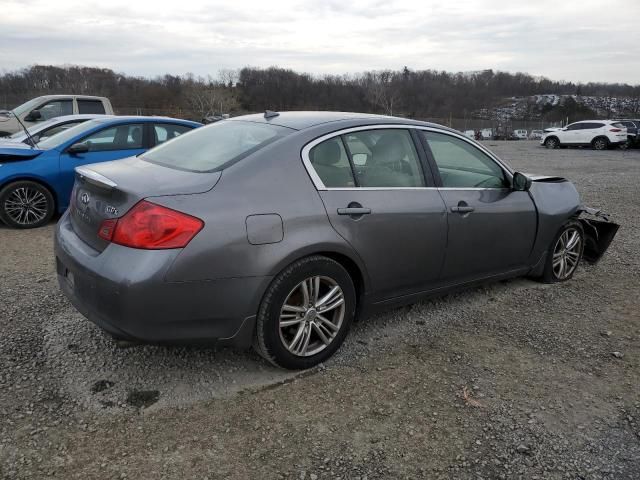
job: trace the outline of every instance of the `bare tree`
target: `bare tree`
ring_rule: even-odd
[[[366,73],[362,80],[367,100],[374,105],[381,108],[385,114],[393,115],[394,108],[401,99],[400,89],[394,83],[394,72],[387,70],[386,71],[372,72]]]
[[[208,85],[194,84],[186,91],[186,98],[190,107],[203,118],[216,112],[223,113],[227,113],[239,109],[239,103],[236,97],[233,87],[230,88],[222,85]]]

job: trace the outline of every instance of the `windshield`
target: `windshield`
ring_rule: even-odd
[[[103,123],[99,120],[90,120],[63,131],[57,134],[47,138],[38,143],[38,148],[45,150],[48,149],[54,148],[91,129]]]
[[[17,116],[21,116],[26,113],[27,113],[36,108],[40,105],[42,99],[41,97],[37,97],[19,106],[14,108],[13,111]]]
[[[208,172],[220,170],[233,163],[257,151],[276,140],[292,132],[289,128],[274,125],[241,121],[233,121],[223,120],[214,124],[196,129],[177,138],[150,150],[140,157],[147,161],[176,169],[197,172]]]

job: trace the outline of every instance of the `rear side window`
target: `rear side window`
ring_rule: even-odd
[[[158,145],[181,135],[186,132],[191,130],[192,128],[184,125],[163,123],[161,124],[154,124],[153,133],[154,131],[154,144]]]
[[[310,161],[314,169],[326,187],[331,188],[345,188],[354,187],[355,183],[348,157],[340,136],[327,140],[317,145],[310,151],[309,156]]]
[[[350,133],[344,136],[345,141],[352,156],[357,183],[358,187],[389,187],[393,188],[410,187],[424,187],[425,183],[417,152],[410,134],[407,130],[399,129],[377,129]]]
[[[105,109],[102,101],[96,100],[87,100],[77,99],[78,108],[79,114],[105,114]]]
[[[148,151],[140,157],[147,161],[175,169],[197,172],[210,172],[224,169],[229,165],[259,150],[294,131],[288,128],[275,125],[242,121],[228,120],[223,120],[205,127],[198,128],[169,142],[164,143]]]

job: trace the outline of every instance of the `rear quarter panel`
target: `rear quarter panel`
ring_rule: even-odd
[[[224,170],[220,180],[212,190],[203,194],[168,196],[152,199],[158,203],[188,213],[204,220],[206,226],[189,244],[175,261],[167,275],[166,281],[193,281],[214,279],[276,275],[287,265],[299,258],[319,252],[332,252],[348,256],[366,274],[361,261],[342,237],[331,227],[323,204],[302,163],[300,152],[305,142],[305,135],[293,133],[286,141],[274,144]],[[282,218],[283,237],[281,241],[256,245],[250,243],[247,236],[247,216],[277,214]]]

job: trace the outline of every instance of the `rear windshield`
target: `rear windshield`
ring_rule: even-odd
[[[220,170],[233,163],[257,151],[276,140],[294,131],[290,129],[274,125],[241,121],[231,121],[223,120],[208,126],[199,128],[152,149],[139,157],[144,160],[171,168],[195,172],[208,172]]]

